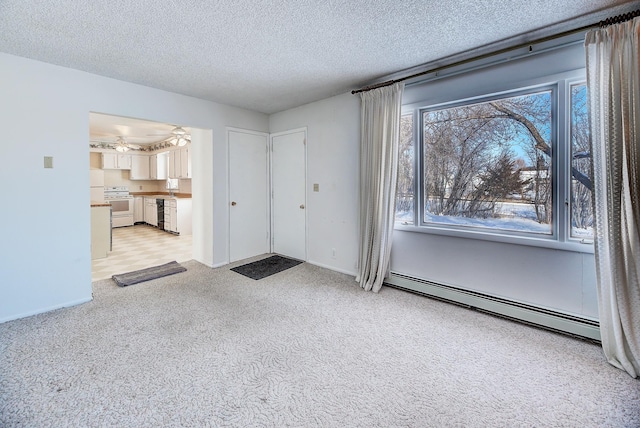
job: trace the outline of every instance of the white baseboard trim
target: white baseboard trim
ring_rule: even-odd
[[[213,268],[217,268],[225,266],[229,264],[228,262],[220,262],[222,263],[217,263],[210,266],[209,267]]]
[[[354,277],[358,274],[354,271],[350,271],[343,269],[338,268],[309,260],[308,259],[307,263],[330,270],[334,271],[348,275],[354,276]]]
[[[397,288],[404,289],[436,298],[460,304],[465,306],[552,330],[597,341],[601,341],[599,326],[597,321],[581,318],[563,313],[507,300],[439,284],[395,273],[391,273],[384,284]]]
[[[64,308],[75,306],[85,303],[89,302],[94,298],[90,297],[88,298],[80,299],[73,301],[47,307],[35,310],[13,315],[4,318],[0,318],[0,324],[6,322],[44,313],[59,309]]]

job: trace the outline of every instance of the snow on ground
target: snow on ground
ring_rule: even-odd
[[[531,204],[523,203],[496,203],[497,211],[503,216],[500,218],[491,218],[487,219],[452,216],[440,216],[425,212],[425,222],[446,225],[467,226],[541,234],[551,235],[552,229],[550,224],[539,223],[536,219],[535,207]],[[402,211],[396,213],[395,219],[397,224],[413,224],[413,211]],[[574,227],[572,231],[572,237],[586,239],[592,239],[593,231],[591,228],[581,229]]]

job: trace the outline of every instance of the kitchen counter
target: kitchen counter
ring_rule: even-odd
[[[109,207],[112,205],[108,202],[105,202],[91,201],[90,204],[91,207]]]

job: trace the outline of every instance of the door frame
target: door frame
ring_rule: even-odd
[[[274,238],[273,234],[274,228],[274,219],[273,214],[274,210],[273,175],[272,161],[273,157],[273,139],[280,136],[302,132],[304,133],[304,187],[305,191],[304,198],[305,211],[304,215],[305,221],[305,230],[304,261],[308,261],[308,189],[307,185],[308,181],[308,158],[307,147],[308,137],[307,126],[269,134],[269,146],[268,161],[269,165],[268,169],[269,177],[269,202],[270,220],[269,243],[270,252],[274,254]]]
[[[266,209],[266,223],[268,227],[267,234],[268,249],[271,251],[271,206],[270,202],[271,196],[271,181],[270,141],[270,134],[266,132],[262,132],[226,126],[226,147],[227,151],[226,156],[227,180],[226,193],[225,198],[227,209],[227,226],[226,255],[226,264],[231,263],[231,255],[230,251],[231,247],[231,210],[230,189],[231,185],[230,150],[230,132],[241,133],[265,137],[266,141],[266,166],[267,196],[268,201]]]

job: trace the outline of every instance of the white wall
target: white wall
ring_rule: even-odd
[[[194,233],[203,233],[194,251],[201,262],[211,265],[226,258],[226,240],[227,208],[224,202],[227,176],[225,126],[231,126],[268,132],[268,116],[261,114],[18,57],[0,53],[0,115],[4,138],[0,146],[2,166],[0,171],[5,207],[1,210],[0,271],[0,322],[89,300],[91,296],[90,225],[89,190],[89,111],[185,125],[205,130],[195,137],[192,154],[194,207],[198,206],[200,213],[194,226]],[[43,169],[43,156],[53,156],[53,169]],[[18,179],[23,186],[7,186]]]
[[[349,94],[344,94],[275,114],[270,116],[270,132],[275,133],[307,126],[307,159],[308,165],[307,176],[308,262],[339,271],[355,275],[355,266],[358,256],[357,236],[358,232],[358,194],[360,104],[359,97]],[[320,192],[313,192],[313,183],[319,184]],[[336,251],[335,259],[331,254],[334,247]]]
[[[598,313],[595,280],[595,267],[593,254],[478,240],[395,230],[391,266],[392,271],[442,284],[475,291],[486,294],[584,317],[597,319]]]

